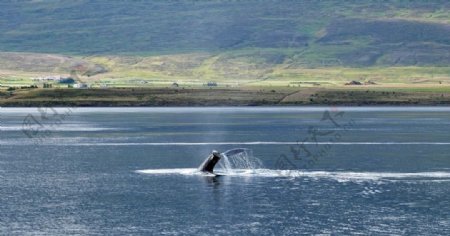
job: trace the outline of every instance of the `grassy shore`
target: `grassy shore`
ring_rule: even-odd
[[[437,88],[429,87],[414,88],[400,87],[393,87],[389,88],[362,86],[353,86],[344,88],[279,88],[275,89],[243,88],[239,89],[221,88],[180,89],[176,88],[125,88],[103,89],[21,89],[13,91],[0,91],[0,106],[14,106],[18,107],[35,106],[246,106],[269,105],[450,105],[450,87]]]

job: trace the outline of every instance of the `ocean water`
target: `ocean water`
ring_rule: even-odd
[[[450,235],[450,107],[267,107],[221,108],[204,108],[0,108],[0,234],[5,235],[289,235],[308,234],[331,235],[366,234],[381,235]],[[200,173],[197,168],[213,149],[222,152],[235,148],[244,148],[251,151],[245,155],[231,158],[232,168],[226,168],[224,157],[219,163],[214,175]]]

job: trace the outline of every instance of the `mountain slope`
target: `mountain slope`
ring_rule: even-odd
[[[35,52],[85,55],[104,54],[158,55],[203,52],[220,54],[237,52],[241,56],[243,50],[257,49],[263,52],[270,51],[272,60],[275,64],[288,61],[293,67],[352,66],[409,66],[447,66],[450,62],[450,2],[441,0],[431,2],[394,0],[386,1],[280,1],[260,0],[238,1],[102,1],[75,0],[70,2],[59,0],[47,1],[1,1],[0,6],[0,51]],[[250,59],[257,57],[257,54],[248,53]]]

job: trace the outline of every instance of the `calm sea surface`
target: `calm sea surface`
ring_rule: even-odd
[[[450,107],[384,107],[373,108],[323,107],[255,108],[235,108],[0,108],[0,235],[58,235],[75,234],[128,235],[261,235],[336,234],[450,235]],[[235,148],[248,148],[254,153],[235,160],[238,164],[232,169],[217,168],[221,176],[202,175],[196,169],[213,149],[223,152]]]

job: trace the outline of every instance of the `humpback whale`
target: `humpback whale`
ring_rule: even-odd
[[[222,157],[220,153],[218,151],[214,150],[212,152],[199,167],[199,170],[203,172],[212,173],[215,166]]]

